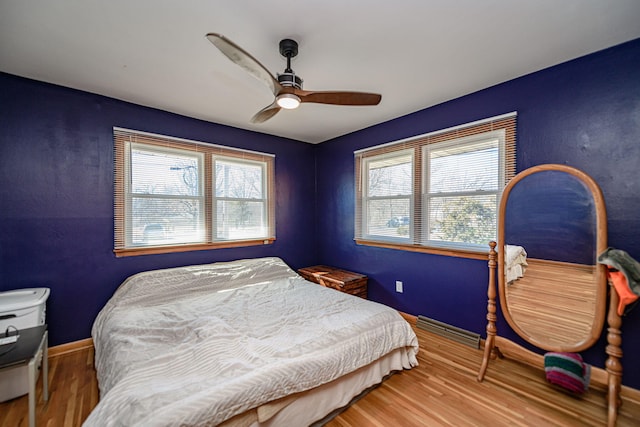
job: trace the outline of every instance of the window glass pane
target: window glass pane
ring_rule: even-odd
[[[181,155],[177,153],[144,149],[139,147],[131,147],[131,192],[137,194],[175,195],[182,196],[196,196],[200,195],[198,157]]]
[[[254,201],[218,201],[216,204],[216,240],[225,240],[262,238],[267,237],[267,230],[265,210],[265,203]]]
[[[408,239],[410,236],[410,207],[411,203],[409,198],[394,198],[392,199],[383,199],[369,200],[367,204],[367,220],[368,234],[396,238],[404,238]]]
[[[430,183],[429,193],[466,191],[474,191],[478,190],[491,191],[497,190],[499,185],[499,140],[495,139],[490,141],[472,144],[456,145],[444,148],[429,150],[429,157]]]
[[[372,160],[368,162],[368,197],[379,197],[403,195],[410,195],[412,192],[412,183],[413,179],[412,170],[412,155],[393,156],[392,157],[386,156],[380,159]]]
[[[215,163],[215,181],[216,185],[215,192],[215,197],[251,199],[263,199],[263,169],[262,165],[216,160]]]
[[[185,199],[149,197],[132,197],[131,222],[132,226],[131,233],[131,245],[158,245],[201,242],[205,240],[204,226],[203,222],[201,202],[193,199]]]
[[[430,197],[429,202],[429,221],[428,240],[435,241],[475,244],[486,246],[489,241],[496,239],[497,197],[494,193],[477,196],[445,197]]]

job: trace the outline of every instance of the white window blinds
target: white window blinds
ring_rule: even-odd
[[[496,238],[497,211],[501,191],[515,172],[516,113],[504,115],[355,152],[356,188],[355,239],[358,243],[430,252],[429,248],[468,252],[486,251],[487,242]]]
[[[114,128],[115,167],[114,246],[117,255],[131,255],[270,243],[275,239],[274,178],[274,157],[271,155],[122,129]]]

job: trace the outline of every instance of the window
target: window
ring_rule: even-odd
[[[204,196],[202,188],[203,153],[193,153],[145,144],[131,143],[125,153],[125,170],[130,170],[130,179],[126,180],[125,203],[127,214],[125,221],[128,229],[125,235],[127,247],[193,243],[204,241]]]
[[[501,187],[498,182],[504,182],[500,159],[500,155],[504,150],[504,131],[481,134],[477,136],[424,146],[424,176],[426,181],[423,202],[425,206],[425,241],[434,246],[441,246],[476,248],[485,251],[488,242],[497,238],[497,220],[498,198]]]
[[[215,218],[215,240],[240,240],[266,236],[267,231],[267,208],[265,171],[266,166],[264,162],[254,162],[235,160],[219,156],[214,156],[214,180],[215,196],[213,200],[214,206],[213,210]]]
[[[405,241],[409,239],[409,227],[413,204],[413,150],[404,150],[397,153],[384,154],[369,158],[364,161],[366,174],[365,179],[366,190],[363,195],[364,199],[363,205],[366,221],[362,222],[366,229],[366,234],[390,240]]]
[[[497,238],[497,214],[501,192],[505,185],[515,174],[515,136],[516,114],[502,116],[356,152],[356,243],[418,251],[475,257],[486,252],[488,242]]]
[[[209,249],[218,247],[243,246],[269,243],[275,240],[274,193],[274,157],[270,155],[115,128],[114,133],[115,163],[115,186],[114,245],[117,256]]]

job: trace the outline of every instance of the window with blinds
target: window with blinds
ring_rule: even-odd
[[[355,241],[360,244],[388,247],[417,251],[474,257],[478,254],[486,252],[488,242],[497,238],[497,215],[500,196],[505,185],[515,174],[516,113],[505,115],[355,152],[356,196]]]
[[[114,250],[117,256],[122,256],[266,244],[275,241],[274,156],[266,154],[117,128],[114,128],[115,174]]]

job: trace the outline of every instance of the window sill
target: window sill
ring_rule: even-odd
[[[116,249],[113,250],[117,258],[122,257],[157,254],[173,253],[193,251],[208,250],[226,248],[245,247],[272,244],[275,240],[275,238],[269,238],[267,239],[253,240],[235,241],[214,243],[198,244],[192,244],[165,246],[143,247]]]
[[[486,260],[488,259],[489,246],[487,241],[487,252],[478,252],[469,250],[429,247],[420,245],[400,244],[359,239],[355,239],[356,244],[360,245],[377,247],[400,250],[406,251],[417,252],[471,259]]]

